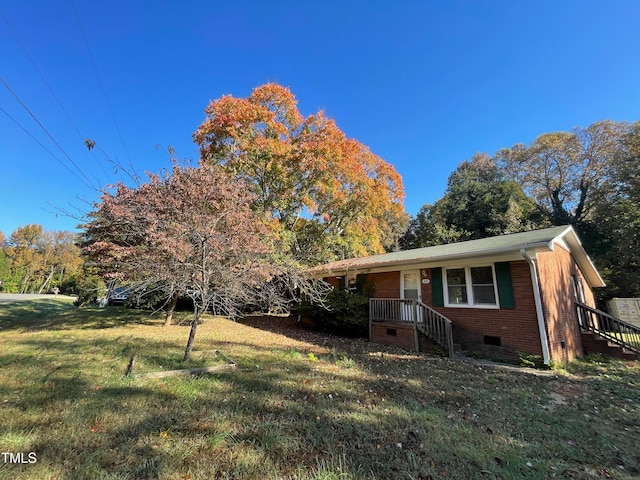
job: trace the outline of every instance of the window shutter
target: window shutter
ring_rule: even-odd
[[[341,276],[343,277],[338,277],[338,289],[341,290],[345,290],[346,286],[346,283],[345,276]]]
[[[515,309],[515,302],[512,283],[511,270],[511,262],[499,262],[495,264],[496,279],[500,304],[500,308],[509,309]]]
[[[442,281],[442,268],[438,267],[439,268],[432,268],[431,271],[432,298],[433,306],[441,307],[444,306],[443,284]]]

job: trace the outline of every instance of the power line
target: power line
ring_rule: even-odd
[[[79,136],[84,142],[85,138],[80,131],[78,127],[72,119],[60,100],[53,90],[35,61],[31,56],[6,17],[0,9],[0,15],[13,35],[16,41],[23,51],[23,52],[32,64],[53,97],[56,101]],[[102,164],[98,159],[94,152],[90,152],[98,164],[105,176],[109,177],[109,175],[104,168]]]
[[[5,108],[0,107],[0,111],[1,111],[20,128],[33,140],[39,145],[66,169],[73,175],[82,182],[86,184],[86,182],[72,170],[61,160],[33,135],[21,124],[4,109]]]
[[[121,131],[117,122],[110,102],[99,72],[93,55],[88,42],[79,16],[73,1],[71,0],[71,5],[76,18],[85,44],[93,67],[95,71],[104,96],[117,132],[128,159],[130,166],[131,164],[131,159],[123,138]]]
[[[21,105],[29,114],[33,119],[49,137],[56,145],[78,171],[86,181],[85,185],[94,190],[100,190],[92,185],[91,181],[73,160],[64,149],[56,140],[53,136],[40,121],[31,111],[28,107],[20,98],[11,88],[0,75],[0,82],[2,82],[7,89]]]

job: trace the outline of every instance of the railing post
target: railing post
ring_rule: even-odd
[[[419,346],[418,328],[417,325],[418,319],[417,308],[418,308],[416,299],[412,299],[412,310],[414,329],[414,340],[416,353],[420,351]]]
[[[373,321],[398,322],[407,326],[413,323],[414,341],[415,352],[420,352],[420,340],[419,333],[422,332],[447,351],[449,357],[453,358],[454,354],[453,343],[453,330],[451,321],[437,311],[415,299],[369,298],[369,339],[373,342]]]
[[[619,319],[613,316],[578,302],[577,307],[579,312],[581,312],[586,324],[585,326],[587,330],[595,333],[605,339],[640,354],[640,328]]]
[[[371,297],[369,300],[369,340],[371,343],[373,338],[372,333],[372,327],[373,323],[372,319],[374,314],[374,311],[373,311],[375,303],[373,299]]]

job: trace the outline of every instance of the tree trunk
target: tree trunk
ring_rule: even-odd
[[[167,310],[165,320],[163,326],[166,327],[170,326],[172,321],[172,316],[178,300],[179,298],[179,292],[174,292],[171,298],[167,307]]]
[[[195,337],[200,316],[200,310],[196,305],[193,319],[191,323],[191,326],[189,338],[187,344],[184,355],[183,362],[187,362],[190,358],[190,354],[192,349]]]
[[[20,289],[20,293],[25,294],[23,293],[27,293],[27,289],[29,282],[31,274],[26,272],[22,280]]]
[[[38,292],[38,294],[42,294],[43,290],[44,290],[51,280],[55,272],[55,266],[52,266],[50,271],[47,277],[41,286]]]

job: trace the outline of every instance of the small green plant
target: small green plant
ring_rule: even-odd
[[[539,368],[542,364],[542,357],[539,355],[533,355],[520,352],[518,353],[520,364],[521,366],[531,368]]]
[[[433,349],[434,354],[445,357],[447,354],[444,348],[439,345],[435,345],[434,350]]]
[[[334,347],[331,353],[334,363],[335,364],[344,368],[353,368],[356,364],[352,359],[348,358],[345,354],[341,352],[337,352]]]
[[[349,469],[347,466],[347,462],[345,457],[342,454],[341,456],[333,457],[327,460],[319,458],[317,467],[314,470],[308,480],[346,480],[353,477],[349,474]]]
[[[315,353],[311,352],[309,353],[308,354],[308,358],[310,362],[317,362],[318,360],[318,358],[313,354]]]
[[[340,362],[338,364],[344,368],[350,369],[356,366],[356,362],[353,360],[349,358],[345,357],[344,359],[340,360]]]
[[[563,364],[553,360],[550,360],[549,364],[549,368],[552,370],[557,371],[564,370],[564,368]]]
[[[290,359],[295,359],[300,357],[300,352],[298,352],[295,348],[291,348],[285,352],[285,356]]]

